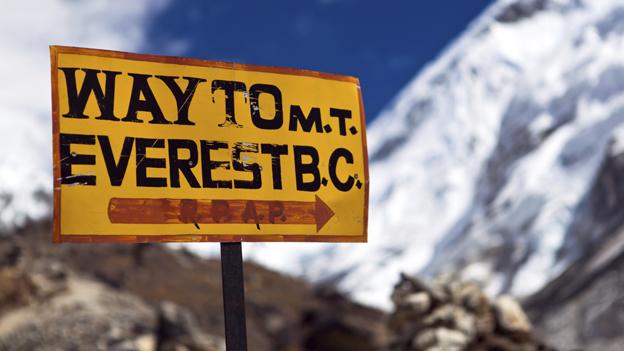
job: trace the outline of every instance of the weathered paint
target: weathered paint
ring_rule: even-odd
[[[366,242],[367,225],[368,175],[364,114],[359,84],[356,78],[295,69],[256,66],[183,58],[143,55],[81,48],[51,47],[55,201],[54,241],[60,242],[259,241],[299,241]]]

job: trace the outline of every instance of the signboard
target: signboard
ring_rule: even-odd
[[[356,78],[309,71],[107,51],[53,46],[51,50],[53,121],[54,193],[54,242],[279,241],[365,242],[367,237],[368,171],[364,114],[359,84]]]

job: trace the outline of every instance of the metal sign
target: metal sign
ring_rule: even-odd
[[[55,208],[54,241],[60,242],[287,241],[365,242],[367,238],[368,170],[363,104],[357,78],[303,70],[245,65],[192,59],[145,55],[89,49],[52,46],[51,51],[53,119],[54,194]]]

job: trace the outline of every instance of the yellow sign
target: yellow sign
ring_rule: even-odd
[[[364,114],[358,78],[309,71],[107,51],[53,46],[51,50],[53,107],[55,242],[270,241],[366,242],[367,238],[368,171]]]

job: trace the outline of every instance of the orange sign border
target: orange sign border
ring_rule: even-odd
[[[336,242],[368,242],[369,167],[368,158],[364,107],[359,81],[357,77],[331,74],[309,70],[244,64],[179,57],[143,54],[97,49],[62,46],[50,46],[51,64],[52,124],[53,144],[54,206],[53,243],[154,243],[177,242]],[[350,82],[357,85],[359,105],[361,116],[361,129],[364,164],[365,180],[364,184],[365,192],[363,220],[364,220],[362,236],[330,235],[265,235],[251,234],[229,235],[203,235],[191,234],[169,235],[63,235],[60,228],[61,198],[59,139],[60,132],[59,121],[58,84],[58,54],[75,54],[140,61],[240,70],[314,77],[331,80]]]

